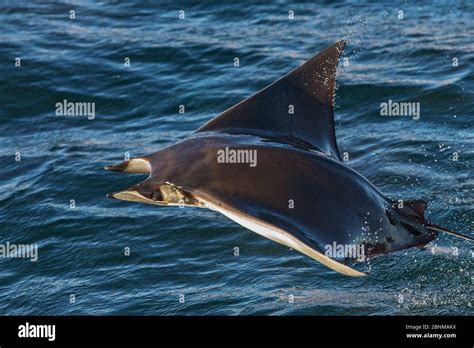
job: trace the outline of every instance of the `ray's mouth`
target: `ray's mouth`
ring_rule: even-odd
[[[151,186],[146,182],[140,183],[125,190],[106,194],[106,197],[127,201],[158,205],[175,206],[194,206],[203,208],[207,208],[207,205],[190,193],[171,183],[158,184]]]

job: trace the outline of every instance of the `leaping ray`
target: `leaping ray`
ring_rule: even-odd
[[[345,275],[361,276],[366,274],[349,266],[355,259],[354,255],[340,255],[329,247],[353,246],[355,250],[363,250],[365,258],[416,246],[421,247],[435,238],[440,231],[472,239],[428,222],[423,215],[427,204],[422,201],[409,201],[401,208],[377,190],[369,181],[340,161],[334,130],[334,92],[337,63],[345,45],[345,41],[338,41],[293,71],[249,98],[230,108],[208,122],[188,138],[160,151],[105,168],[114,171],[136,173],[149,173],[148,179],[123,191],[108,195],[114,198],[150,204],[190,206],[212,209],[219,212],[243,226],[265,237],[294,249]]]

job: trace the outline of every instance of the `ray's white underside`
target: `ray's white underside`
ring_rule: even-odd
[[[293,236],[289,233],[281,229],[249,215],[245,214],[229,209],[227,209],[220,205],[218,206],[200,198],[201,201],[210,209],[218,212],[244,227],[264,237],[281,244],[296,250],[306,255],[328,267],[342,274],[349,276],[365,276],[365,273],[358,271],[339,262],[334,260],[327,256],[315,250]]]

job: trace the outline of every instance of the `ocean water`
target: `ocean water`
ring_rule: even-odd
[[[467,234],[473,235],[474,81],[474,6],[472,1],[398,2],[321,1],[270,2],[166,1],[1,1],[0,6],[0,205],[0,243],[38,244],[38,260],[0,257],[0,315],[105,315],[296,315],[436,315],[445,314],[474,315],[473,243],[442,234],[432,245],[438,251],[411,249],[372,259],[370,276],[355,279],[337,274],[310,258],[263,238],[216,213],[207,210],[149,206],[107,199],[106,193],[123,189],[142,180],[143,176],[106,172],[102,166],[122,161],[126,155],[135,156],[151,153],[182,139],[217,114],[269,84],[341,37],[349,41],[338,69],[336,128],[339,148],[349,156],[348,164],[373,182],[385,195],[397,199],[425,199],[429,204],[427,215],[433,222]],[[420,118],[380,116],[380,104],[389,100],[420,103]],[[64,100],[95,103],[95,117],[57,117],[55,104]],[[178,113],[180,104],[185,106],[185,114]],[[239,58],[240,66],[234,67],[234,58]],[[239,247],[240,255],[234,256],[234,247]]]

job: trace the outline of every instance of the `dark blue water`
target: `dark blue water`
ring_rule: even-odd
[[[127,152],[133,156],[151,153],[181,139],[220,112],[262,88],[340,38],[349,40],[343,57],[349,60],[338,68],[336,123],[339,148],[350,156],[348,164],[372,181],[384,194],[396,199],[422,198],[429,202],[427,216],[434,222],[471,235],[473,226],[474,90],[474,5],[468,1],[439,1],[422,5],[388,1],[376,4],[347,1],[329,2],[233,2],[225,5],[219,2],[115,1],[2,1],[0,5],[0,160],[0,242],[38,244],[39,260],[0,258],[0,314],[161,314],[308,314],[315,315],[474,314],[472,262],[473,243],[442,234],[432,245],[440,251],[407,250],[371,260],[371,276],[360,278],[344,277],[303,255],[265,239],[214,212],[200,209],[163,208],[109,200],[104,195],[133,185],[144,177],[106,172],[102,166],[122,161]],[[420,102],[421,118],[380,116],[380,104],[389,100]],[[55,116],[55,104],[64,100],[95,103],[95,118]],[[185,20],[178,19],[180,9],[185,11]],[[293,20],[287,19],[290,9],[296,14]],[[15,67],[15,57],[21,58],[21,67]],[[185,114],[178,113],[180,104],[185,106]],[[234,256],[234,247],[240,248],[240,256]],[[130,248],[130,256],[124,256],[124,248]],[[126,57],[130,58],[130,66],[123,65]],[[75,11],[75,19],[70,19],[70,9]],[[236,56],[241,66],[233,67]]]

